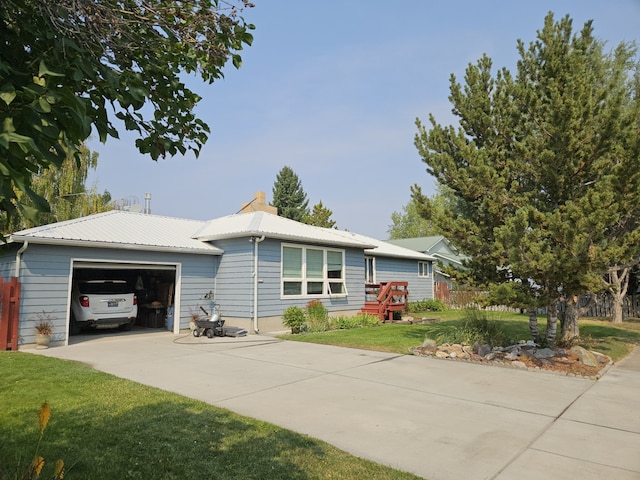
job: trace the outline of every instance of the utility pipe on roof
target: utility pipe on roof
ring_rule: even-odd
[[[258,258],[259,249],[258,244],[264,240],[266,236],[262,235],[261,237],[252,237],[251,240],[254,244],[254,260],[253,279],[254,283],[253,288],[253,329],[255,334],[259,334],[258,321],[258,285],[259,281],[258,274],[258,266],[259,256]]]
[[[28,247],[28,242],[26,239],[23,244],[17,252],[16,254],[15,271],[14,275],[19,281],[20,274],[22,255],[26,250]]]

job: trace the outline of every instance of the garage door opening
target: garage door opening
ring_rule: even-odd
[[[177,268],[173,265],[130,264],[99,262],[74,262],[73,270],[70,307],[69,335],[94,333],[99,330],[103,333],[120,331],[167,330],[173,330],[173,307],[175,303],[175,287],[177,280]]]

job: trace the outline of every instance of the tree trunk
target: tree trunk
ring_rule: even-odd
[[[578,321],[580,310],[578,306],[578,296],[571,296],[566,299],[565,304],[565,311],[561,321],[561,336],[559,340],[561,344],[568,345],[576,341],[574,340],[579,337],[579,330]]]
[[[534,306],[529,306],[527,310],[529,319],[529,327],[532,341],[537,344],[539,343],[539,332],[537,316],[536,307]]]
[[[616,324],[623,323],[623,307],[629,284],[629,275],[631,268],[627,266],[616,269],[612,269],[609,273],[609,289],[612,295],[612,323]]]
[[[547,307],[547,323],[545,339],[547,344],[550,346],[553,345],[556,337],[557,331],[558,314],[557,311],[557,304],[558,303],[554,302]]]
[[[612,314],[612,323],[619,324],[623,322],[624,318],[623,308],[624,304],[624,297],[619,298],[618,299],[619,295],[613,295]]]

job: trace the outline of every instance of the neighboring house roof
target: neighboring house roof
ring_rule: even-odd
[[[365,250],[365,254],[375,256],[416,259],[417,260],[432,261],[436,259],[434,257],[421,252],[393,244],[389,242],[379,240],[345,231],[337,231],[338,233],[349,235],[364,242],[368,242],[376,246]]]
[[[387,240],[390,243],[414,250],[424,252],[428,252],[432,251],[433,247],[442,241],[447,239],[443,236],[439,235],[437,236],[430,236],[410,238]]]
[[[130,249],[181,252],[216,255],[220,255],[224,252],[215,246],[192,238],[193,233],[201,228],[206,222],[123,211],[113,210],[107,212],[37,227],[17,232],[9,236],[9,242],[24,242],[48,244]]]
[[[231,215],[208,221],[201,229],[194,234],[193,238],[203,241],[211,241],[250,236],[273,238],[283,240],[324,244],[347,247],[352,247],[365,249],[375,247],[374,243],[358,238],[349,232],[345,232],[334,229],[323,228],[305,224],[266,212],[252,212]]]
[[[387,242],[431,255],[437,259],[446,261],[448,263],[453,263],[462,265],[462,261],[465,257],[457,252],[457,251],[443,235],[430,236],[402,239],[398,239],[388,240]]]

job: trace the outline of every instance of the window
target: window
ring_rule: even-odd
[[[365,257],[365,283],[372,284],[376,283],[375,280],[375,257]]]
[[[343,251],[327,251],[327,276],[329,280],[328,286],[329,288],[329,294],[334,294],[342,295],[346,294],[346,290],[344,282],[343,267]]]
[[[432,267],[431,262],[418,262],[418,276],[421,277],[428,277],[430,276],[432,271]]]
[[[301,283],[302,275],[302,257],[303,249],[301,248],[284,247],[282,253],[282,266],[283,286],[282,288],[284,295],[301,295],[302,293]]]
[[[334,295],[347,295],[344,267],[344,251],[339,250],[300,246],[282,245],[282,296],[309,296],[316,297]]]
[[[323,293],[324,281],[323,283],[324,277],[323,273],[324,269],[324,254],[323,250],[313,249],[306,249],[306,261],[307,294],[312,295],[320,295]]]

